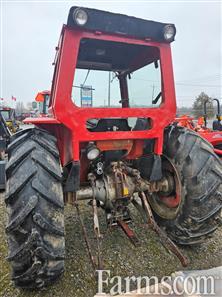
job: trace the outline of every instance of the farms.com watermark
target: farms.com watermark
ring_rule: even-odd
[[[186,275],[182,274],[180,275],[164,276],[160,280],[155,276],[147,277],[149,276],[135,276],[127,277],[115,276],[111,276],[110,270],[97,270],[98,285],[97,292],[97,296],[112,296],[124,294],[124,296],[137,296],[162,295],[166,296],[170,295],[177,296],[194,296],[215,295],[215,277],[211,276],[206,276],[202,275],[198,276]]]

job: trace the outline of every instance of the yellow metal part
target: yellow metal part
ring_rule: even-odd
[[[13,133],[15,133],[17,131],[18,127],[18,125],[13,123],[13,121],[6,121],[6,124],[9,130]]]
[[[128,196],[129,195],[129,191],[127,187],[123,186],[123,196]]]

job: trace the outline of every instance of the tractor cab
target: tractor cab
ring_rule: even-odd
[[[37,93],[35,100],[32,104],[33,109],[37,111],[37,113],[41,116],[46,116],[48,114],[48,110],[50,98],[50,91],[46,91],[48,90]]]
[[[10,121],[12,119],[13,111],[11,108],[7,107],[3,108],[1,108],[0,112],[3,117],[5,120],[6,121]]]
[[[174,41],[176,30],[174,24],[150,21],[124,15],[86,8],[72,7],[69,13],[67,24],[63,26],[54,62],[55,68],[49,105],[49,112],[47,121],[42,119],[27,119],[26,122],[31,122],[39,126],[50,125],[50,130],[57,134],[57,123],[63,123],[64,132],[60,133],[60,139],[59,146],[63,165],[73,161],[79,162],[81,158],[81,151],[88,146],[89,142],[101,148],[101,140],[105,143],[106,150],[113,150],[117,147],[127,152],[128,158],[133,159],[143,154],[140,143],[150,137],[155,155],[161,155],[163,144],[163,129],[173,121],[176,111],[176,103],[170,43]],[[64,147],[68,136],[72,149],[68,150]],[[75,130],[75,136],[72,140],[68,135]],[[126,146],[126,140],[131,143],[130,151]],[[112,147],[109,143],[112,138]]]
[[[4,119],[4,121],[8,129],[13,133],[17,132],[19,129],[19,125],[17,121],[16,120],[15,111],[16,110],[10,107],[3,107],[0,109],[0,113],[1,115]]]
[[[76,57],[75,70],[72,89],[71,99],[76,108],[84,108],[84,114],[87,110],[91,109],[90,113],[96,116],[88,118],[85,125],[88,131],[93,132],[107,132],[144,131],[151,130],[154,121],[145,110],[149,109],[153,109],[152,113],[155,115],[158,108],[164,109],[166,103],[174,105],[174,86],[172,83],[172,73],[168,80],[165,67],[162,62],[164,53],[167,55],[170,63],[170,44],[174,39],[176,30],[173,24],[163,24],[151,21],[147,21],[116,14],[89,9],[83,9],[74,7],[70,11],[68,19],[68,27],[75,31],[79,31],[78,49],[76,53]],[[170,100],[165,90],[167,84],[171,84],[170,88],[173,95]],[[121,28],[116,25],[120,22],[122,23]],[[85,22],[84,26],[81,22]]]

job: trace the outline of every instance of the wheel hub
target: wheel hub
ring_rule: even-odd
[[[168,185],[160,192],[151,194],[149,197],[150,204],[157,215],[165,219],[174,219],[177,215],[179,211],[181,203],[182,197],[182,190],[181,179],[179,173],[177,169],[171,160],[165,156],[163,156],[162,163],[163,173],[166,185]]]

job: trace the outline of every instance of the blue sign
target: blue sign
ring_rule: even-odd
[[[93,105],[92,86],[86,86],[81,85],[81,107],[92,107]]]

